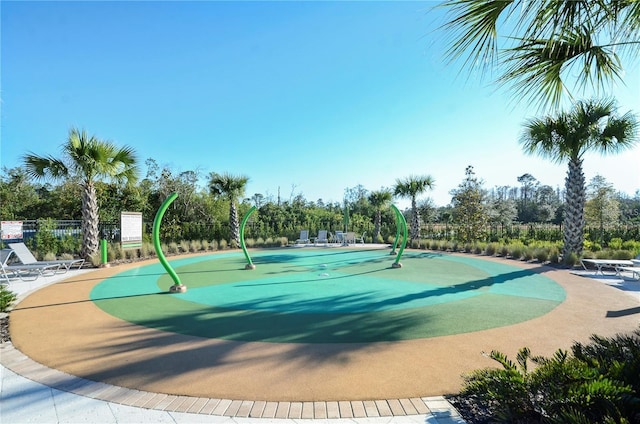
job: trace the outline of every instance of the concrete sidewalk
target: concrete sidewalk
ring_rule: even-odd
[[[311,402],[270,403],[272,411],[268,413],[269,405],[263,402],[194,398],[141,392],[81,379],[46,367],[33,361],[13,347],[12,343],[5,343],[0,346],[0,422],[16,424],[27,423],[254,423],[289,423],[312,422],[379,424],[392,423],[465,424],[465,422],[446,399],[439,397],[379,401]],[[12,281],[9,288],[18,295],[18,301],[33,291],[71,276],[76,276],[93,271],[89,269],[39,278],[34,281]],[[275,412],[286,409],[285,414]]]

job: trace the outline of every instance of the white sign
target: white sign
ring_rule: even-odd
[[[143,224],[142,217],[142,213],[136,212],[121,212],[121,242],[122,248],[136,248],[142,245]]]
[[[21,239],[23,238],[23,221],[1,221],[0,226],[2,236],[2,240],[6,240]]]

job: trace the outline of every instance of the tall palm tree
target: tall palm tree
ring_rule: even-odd
[[[485,73],[492,73],[497,69],[497,82],[502,85],[511,85],[517,98],[528,97],[542,106],[549,105],[558,108],[563,94],[571,95],[568,85],[575,79],[575,88],[604,88],[605,84],[621,79],[624,72],[621,58],[626,55],[633,61],[640,51],[640,2],[628,0],[574,0],[570,1],[544,0],[446,0],[437,6],[447,10],[450,14],[442,28],[451,39],[447,55],[451,61],[464,57],[463,66],[475,71],[479,69]]]
[[[432,177],[427,175],[428,176],[409,176],[408,178],[396,180],[396,183],[393,190],[393,195],[411,199],[412,218],[411,223],[411,232],[410,236],[411,240],[415,240],[419,239],[420,231],[420,222],[419,213],[416,201],[416,197],[428,189],[433,189],[435,180]]]
[[[211,194],[222,197],[229,201],[230,205],[229,216],[229,225],[231,238],[240,246],[240,233],[236,203],[237,199],[244,196],[246,186],[249,180],[248,177],[241,175],[237,176],[227,173],[221,174],[213,172],[209,177],[209,189]]]
[[[613,100],[578,102],[570,112],[562,112],[556,115],[543,118],[535,118],[528,121],[520,139],[520,143],[527,154],[537,154],[558,163],[568,161],[568,169],[565,184],[565,215],[563,229],[564,248],[562,253],[567,257],[572,253],[581,256],[583,247],[584,209],[586,196],[585,179],[582,166],[585,153],[593,151],[603,154],[610,154],[634,147],[638,143],[637,133],[639,124],[635,116],[628,112],[619,118],[616,114],[616,106]]]
[[[99,210],[95,185],[97,181],[107,178],[119,182],[136,182],[138,175],[137,159],[134,151],[130,146],[118,147],[110,141],[101,140],[93,136],[89,136],[86,131],[73,128],[69,132],[68,139],[62,146],[62,158],[57,158],[50,156],[40,156],[30,153],[24,155],[23,160],[26,169],[30,176],[37,179],[48,178],[55,180],[72,179],[77,179],[82,189],[82,245],[80,255],[88,260],[99,248]]]
[[[375,211],[374,227],[373,242],[375,243],[380,236],[381,221],[382,215],[382,209],[390,203],[392,199],[392,195],[390,191],[386,189],[382,189],[380,190],[371,192],[368,199],[371,205],[374,207]]]

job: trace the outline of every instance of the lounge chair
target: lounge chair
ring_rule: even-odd
[[[321,243],[326,245],[328,242],[327,231],[325,230],[319,230],[318,232],[318,236],[314,238],[311,239],[315,246]]]
[[[355,242],[359,242],[363,244],[365,243],[365,240],[366,232],[363,232],[361,236],[356,236],[355,238]]]
[[[47,274],[47,273],[54,274],[60,269],[61,264],[32,264],[12,263],[10,258],[14,257],[17,258],[14,251],[10,249],[2,249],[0,252],[0,261],[1,273],[0,277],[6,281],[6,284],[10,283],[10,278],[18,278],[24,281],[29,281],[36,280],[39,276]]]
[[[8,245],[13,251],[21,263],[25,265],[59,265],[59,269],[63,272],[68,271],[72,266],[76,266],[79,270],[83,265],[85,261],[84,259],[54,260],[50,261],[38,261],[28,248],[24,243],[19,242],[17,243],[9,243]]]
[[[584,269],[588,270],[587,264],[594,266],[596,275],[599,273],[605,276],[604,271],[606,269],[610,269],[615,275],[619,275],[619,269],[623,267],[631,267],[635,264],[630,260],[625,260],[603,259],[582,259],[581,263]]]
[[[347,232],[345,235],[345,241],[347,244],[356,242],[356,237],[355,232]]]
[[[332,242],[336,244],[344,244],[344,233],[341,231],[336,231],[336,233],[333,237],[332,235]]]
[[[310,243],[309,234],[308,230],[302,230],[301,229],[299,238],[296,240],[296,244],[305,244]]]

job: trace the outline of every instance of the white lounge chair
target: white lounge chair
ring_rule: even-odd
[[[12,249],[20,262],[25,265],[59,265],[59,269],[63,272],[68,271],[72,266],[76,266],[79,270],[83,265],[85,261],[84,259],[54,260],[50,261],[38,261],[28,248],[24,243],[19,242],[17,243],[8,243],[8,247]]]
[[[308,230],[302,230],[301,229],[299,238],[296,240],[296,244],[305,244],[310,243],[309,234]]]
[[[318,232],[318,236],[314,238],[311,239],[315,246],[319,244],[325,244],[325,246],[328,242],[327,231],[325,230],[319,230]]]
[[[356,236],[355,238],[355,242],[359,242],[363,244],[365,243],[366,232],[363,232],[361,236]]]
[[[339,244],[341,245],[344,244],[344,233],[341,231],[336,231],[336,233],[333,237],[332,235],[332,243]]]
[[[345,241],[347,244],[356,242],[356,237],[355,232],[347,232],[345,235]]]
[[[61,265],[59,264],[32,264],[12,263],[11,259],[16,253],[10,249],[2,249],[0,252],[0,261],[1,273],[0,277],[6,281],[6,284],[10,283],[10,279],[15,278],[25,281],[29,281],[36,280],[39,276],[49,274],[53,275],[57,272]]]
[[[593,265],[595,268],[595,272],[596,276],[599,273],[604,275],[604,269],[610,269],[615,275],[619,275],[619,269],[623,267],[631,267],[635,264],[630,260],[625,260],[603,259],[582,259],[581,263],[584,269],[588,270],[587,264]]]

